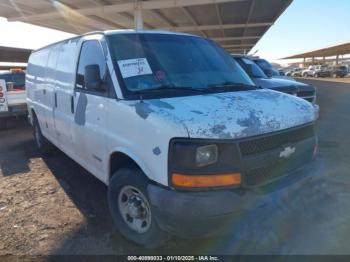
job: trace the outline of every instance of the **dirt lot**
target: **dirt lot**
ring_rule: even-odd
[[[323,81],[305,80],[318,87],[318,102],[321,107],[321,115],[319,123],[319,131],[320,145],[317,160],[305,170],[307,177],[291,187],[280,192],[271,204],[256,209],[246,216],[241,218],[241,223],[236,227],[228,227],[230,237],[192,240],[171,239],[163,248],[156,250],[144,250],[123,239],[115,229],[108,212],[106,198],[106,187],[86,171],[60,152],[56,152],[53,156],[43,158],[35,151],[30,128],[22,121],[14,121],[10,129],[0,132],[0,255],[9,254],[23,255],[68,254],[200,254],[350,254],[350,204],[350,140],[349,136],[350,124],[350,85]]]

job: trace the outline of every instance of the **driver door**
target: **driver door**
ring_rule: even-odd
[[[91,88],[87,85],[85,77],[86,73],[86,68],[92,65],[98,66],[102,82],[108,73],[105,56],[101,43],[97,40],[87,40],[82,43],[77,69],[74,97],[74,124],[77,154],[78,157],[87,169],[95,175],[102,177],[105,170],[107,158],[106,135],[106,125],[108,110],[108,91],[106,85],[102,84],[101,89]]]

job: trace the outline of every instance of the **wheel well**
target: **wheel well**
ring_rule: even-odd
[[[115,172],[116,171],[121,168],[125,167],[129,167],[131,166],[135,167],[140,168],[136,162],[131,158],[127,155],[123,153],[119,152],[116,152],[112,154],[110,158],[110,167],[109,178],[111,178]]]

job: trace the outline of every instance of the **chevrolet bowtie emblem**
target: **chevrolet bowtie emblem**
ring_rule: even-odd
[[[282,158],[288,158],[293,154],[295,153],[296,149],[295,147],[291,147],[290,146],[286,147],[283,151],[280,152],[279,157]]]

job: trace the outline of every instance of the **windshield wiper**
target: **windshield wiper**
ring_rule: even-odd
[[[208,85],[209,88],[224,88],[225,90],[236,91],[247,90],[251,90],[258,89],[258,87],[254,85],[245,84],[243,83],[227,82],[223,82],[223,83]]]
[[[168,85],[164,85],[154,88],[140,90],[134,93],[138,93],[138,94],[142,93],[146,93],[151,92],[163,90],[171,90],[188,91],[197,92],[201,93],[205,93],[212,92],[212,90],[210,90],[207,88],[196,88],[183,86]]]

